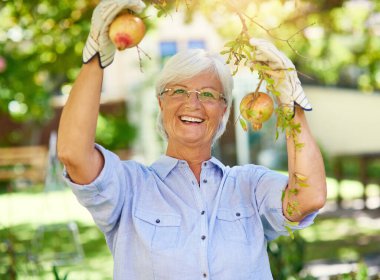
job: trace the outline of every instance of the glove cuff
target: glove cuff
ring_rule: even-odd
[[[96,41],[89,35],[85,44],[82,55],[83,63],[87,63],[97,54],[99,50],[99,46],[97,41]]]
[[[306,95],[303,90],[299,81],[298,79],[298,83],[295,84],[297,85],[294,94],[293,92],[294,105],[298,105],[300,107],[305,111],[311,111],[312,109],[312,107],[309,101],[308,100]]]

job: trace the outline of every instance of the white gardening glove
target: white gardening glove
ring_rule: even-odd
[[[294,65],[288,57],[276,48],[273,44],[268,41],[263,39],[251,38],[249,43],[256,48],[254,60],[270,67],[273,71],[268,71],[274,81],[274,85],[276,89],[281,94],[278,98],[281,106],[289,106],[293,112],[295,103],[308,112],[313,109],[307,98],[303,90]],[[282,69],[284,71],[277,71]]]
[[[108,37],[109,26],[115,17],[123,10],[127,9],[139,14],[144,9],[145,5],[141,0],[101,0],[94,10],[92,15],[90,32],[83,51],[83,63],[87,63],[99,52],[100,66],[104,68],[111,64],[113,60],[115,52],[115,47]]]

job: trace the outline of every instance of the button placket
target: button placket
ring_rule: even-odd
[[[205,279],[207,278],[208,274],[207,275],[208,269],[208,258],[207,254],[208,246],[207,238],[208,232],[208,216],[206,212],[207,205],[206,200],[207,199],[203,196],[203,192],[201,188],[197,188],[196,195],[197,198],[200,203],[199,205],[201,210],[200,212],[201,216],[200,221],[201,222],[200,241],[201,242],[200,247],[201,252],[200,253],[202,277]],[[199,185],[206,184],[207,180],[204,175],[208,173],[202,169],[208,165],[205,161],[202,165],[201,175],[200,180],[201,184]]]
[[[189,180],[190,185],[194,195],[195,205],[201,215],[199,220],[200,224],[200,235],[199,239],[200,261],[200,266],[202,273],[202,275],[205,279],[208,278],[208,273],[209,269],[208,264],[208,255],[207,257],[208,245],[207,239],[208,231],[208,216],[206,212],[207,205],[206,200],[203,196],[203,192],[199,186],[204,183],[207,183],[207,179],[205,177],[205,172],[207,175],[207,172],[201,171],[201,177],[200,184],[194,183],[197,182],[194,173],[190,169],[186,162],[183,162],[182,165],[183,168],[181,168],[184,173]],[[208,167],[208,163],[203,163],[201,168]],[[194,186],[197,185],[197,187]]]

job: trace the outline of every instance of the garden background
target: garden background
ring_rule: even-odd
[[[117,53],[113,64],[105,70],[101,109],[97,131],[97,142],[114,151],[123,159],[135,159],[150,165],[164,150],[165,145],[155,131],[157,107],[154,90],[154,79],[165,60],[181,49],[199,47],[218,52],[228,49],[232,42],[239,42],[241,32],[271,40],[294,61],[307,94],[314,108],[307,116],[324,156],[328,178],[328,202],[312,226],[296,234],[295,239],[282,238],[268,244],[274,279],[380,279],[380,112],[380,5],[379,1],[353,0],[316,1],[278,0],[262,1],[180,0],[174,1],[146,0],[147,7],[142,16],[147,26],[147,33],[139,47]],[[112,279],[112,258],[106,246],[104,238],[85,209],[81,206],[61,179],[62,168],[55,155],[55,139],[60,113],[81,66],[81,53],[89,31],[91,14],[98,1],[88,0],[41,1],[1,0],[0,8],[0,279],[77,279]],[[214,148],[213,154],[229,165],[251,162],[268,166],[282,172],[286,171],[286,157],[283,137],[275,141],[275,116],[258,132],[250,130],[246,133],[236,120],[239,115],[238,107],[242,96],[255,89],[258,82],[257,74],[240,65],[235,78],[234,105],[227,131]],[[233,56],[231,70],[237,70]]]

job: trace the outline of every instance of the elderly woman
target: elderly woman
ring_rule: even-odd
[[[159,127],[167,141],[166,153],[149,167],[134,161],[122,161],[113,153],[94,143],[95,133],[104,68],[112,62],[114,51],[107,40],[106,28],[111,20],[103,20],[98,33],[94,32],[98,7],[92,19],[93,25],[84,53],[84,64],[76,81],[61,117],[58,144],[58,154],[66,169],[65,175],[80,203],[90,211],[96,224],[104,234],[114,259],[114,279],[153,280],[181,280],[206,279],[221,280],[272,279],[266,248],[267,241],[287,233],[286,227],[301,229],[311,224],[318,210],[324,205],[326,193],[324,166],[319,150],[311,135],[302,108],[296,105],[294,118],[302,127],[298,140],[306,144],[302,150],[295,152],[292,139],[288,137],[289,173],[297,172],[308,177],[309,188],[299,188],[285,176],[261,166],[251,164],[242,166],[227,167],[211,155],[211,147],[225,129],[230,111],[233,82],[229,69],[218,55],[199,50],[180,52],[169,60],[158,77],[156,89],[159,108]],[[281,65],[287,69],[291,62],[271,44],[265,41],[253,39],[251,43],[257,46],[257,58],[274,67]],[[305,110],[310,107],[294,72],[284,80],[280,100],[293,103],[297,100]],[[108,17],[113,18],[121,9],[128,8],[138,12],[143,6],[139,1],[127,1],[122,5],[117,1]],[[291,213],[285,209],[293,200],[297,200],[298,210]],[[285,195],[294,187],[299,191],[296,196]]]

